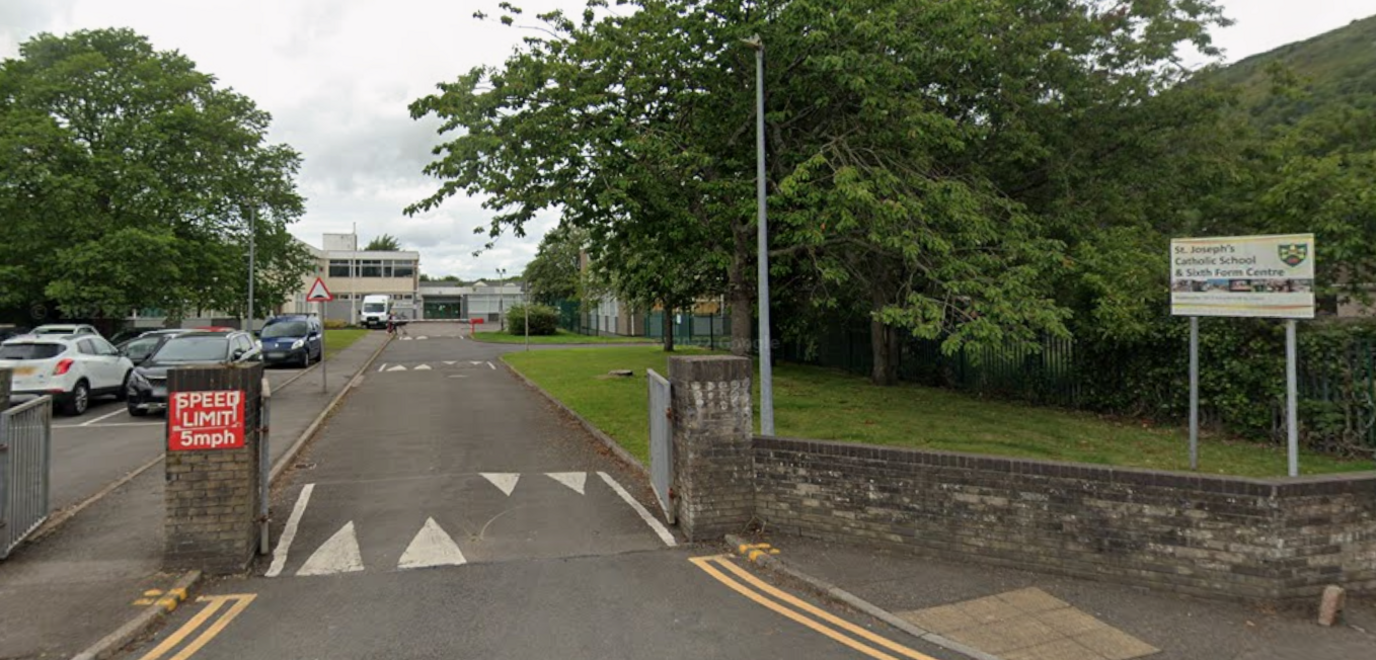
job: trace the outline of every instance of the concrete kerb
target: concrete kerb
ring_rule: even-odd
[[[522,374],[503,360],[499,360],[505,369],[519,379],[528,387],[536,391],[557,408],[576,421],[590,434],[601,442],[614,455],[624,463],[636,470],[648,481],[651,477],[648,468],[613,439],[564,404],[533,381]]]
[[[389,336],[361,366],[351,377],[349,381],[294,442],[292,446],[273,464],[269,477],[269,485],[275,482],[319,429],[327,417],[336,409],[343,399],[353,388],[357,382],[359,375],[368,370],[389,344],[394,340],[394,336]]]
[[[274,390],[279,391],[284,389],[300,379],[318,368],[321,363],[317,362],[311,366],[306,368],[295,374],[279,385],[275,386]]]
[[[87,649],[74,656],[71,660],[101,660],[109,657],[143,635],[163,618],[173,612],[179,604],[187,599],[190,593],[201,582],[202,574],[200,570],[192,570],[182,575],[168,592],[170,596],[144,608],[137,616]]]
[[[760,552],[748,553],[756,545],[736,535],[727,534],[724,539],[733,552],[744,556],[749,560],[772,571],[784,574],[810,586],[822,594],[858,610],[914,637],[948,650],[961,654],[975,660],[1001,660],[1000,658],[923,629],[835,585],[797,569],[775,555]]]

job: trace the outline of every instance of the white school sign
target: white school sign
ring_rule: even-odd
[[[1171,240],[1171,312],[1178,316],[1267,317],[1274,318],[1311,319],[1315,313],[1314,278],[1315,247],[1313,234],[1175,239]]]

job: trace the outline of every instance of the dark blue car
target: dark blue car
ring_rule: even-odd
[[[266,364],[292,364],[304,367],[323,358],[323,328],[319,319],[313,316],[295,315],[270,318],[260,333],[263,359]]]

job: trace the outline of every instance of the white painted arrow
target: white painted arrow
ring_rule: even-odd
[[[495,486],[502,490],[508,496],[510,496],[517,484],[520,476],[520,473],[481,473],[481,475]]]
[[[397,565],[400,570],[449,565],[461,565],[466,563],[466,559],[455,542],[432,518],[428,518],[425,524],[407,548]]]
[[[327,575],[364,570],[353,522],[351,520],[318,548],[297,572],[297,576],[308,576]]]
[[[585,484],[587,475],[583,472],[568,472],[566,473],[545,473],[550,477],[562,483],[581,495],[585,494]]]
[[[419,371],[426,370],[424,371],[433,370],[430,366],[426,364],[422,364],[414,368],[414,370]]]
[[[408,369],[403,365],[396,365],[387,369],[388,372],[405,371]]]

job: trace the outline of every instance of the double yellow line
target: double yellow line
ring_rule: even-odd
[[[718,581],[756,603],[776,612],[787,618],[814,630],[837,642],[878,660],[897,660],[901,657],[913,660],[936,660],[929,656],[897,643],[829,613],[764,582],[735,564],[728,555],[689,558],[689,561]],[[892,655],[877,647],[881,647],[897,655]]]
[[[256,594],[237,594],[218,596],[201,596],[196,601],[209,604],[162,642],[143,656],[140,660],[158,660],[176,648],[208,621],[220,614],[204,631],[168,660],[187,660],[224,630],[256,598]],[[220,615],[222,609],[226,610]]]

